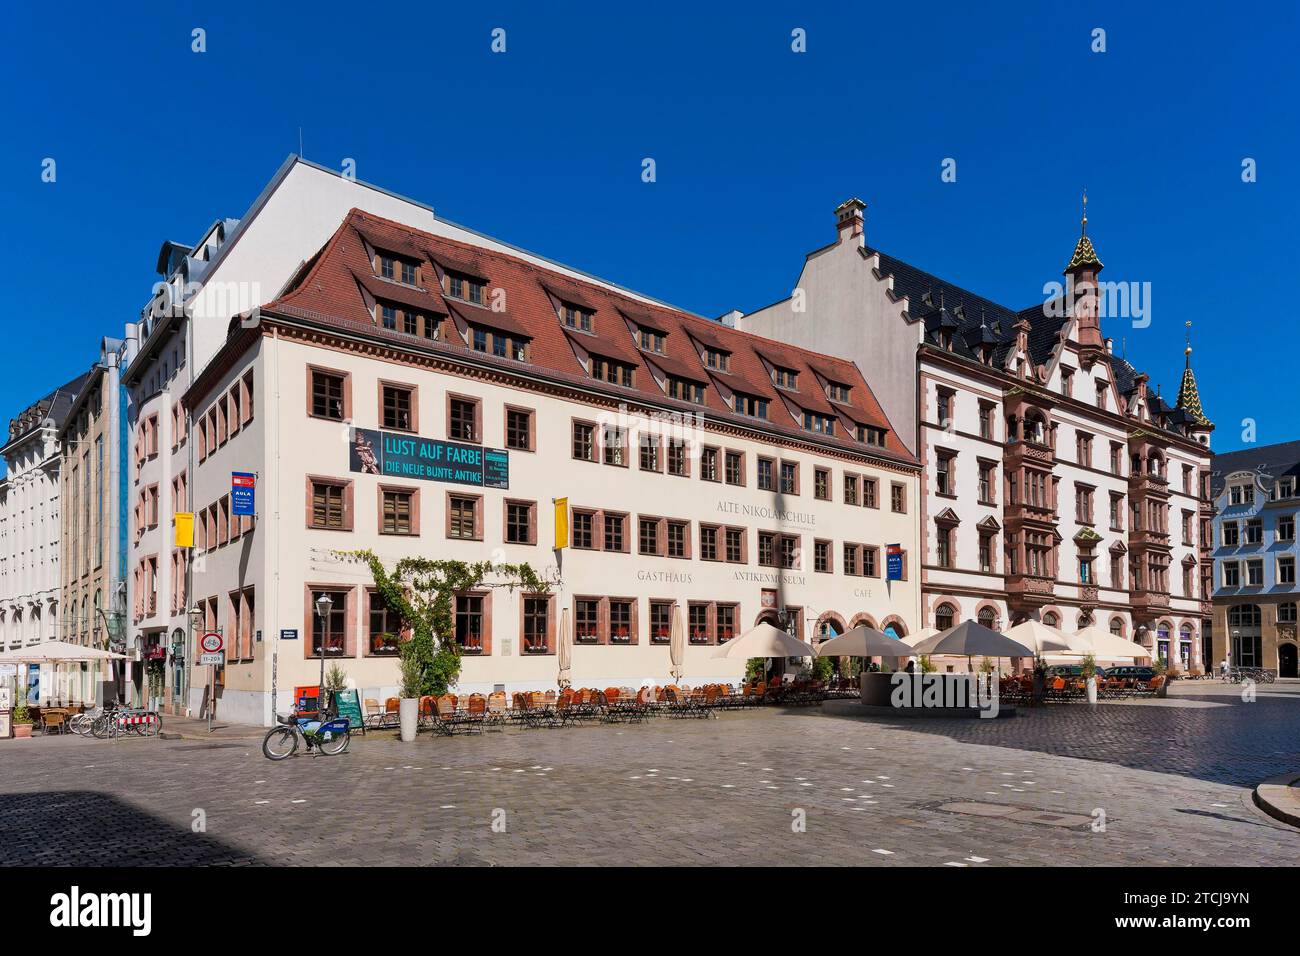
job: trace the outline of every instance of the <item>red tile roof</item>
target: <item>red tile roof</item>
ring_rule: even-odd
[[[646,367],[647,359],[666,372],[706,383],[704,411],[758,428],[768,427],[904,462],[913,462],[855,364],[729,328],[715,321],[641,299],[615,288],[563,274],[517,256],[434,235],[353,208],[299,283],[265,309],[323,319],[339,327],[355,326],[395,341],[410,342],[412,337],[381,328],[368,308],[360,287],[379,297],[472,321],[481,313],[481,324],[528,336],[531,341],[528,364],[623,395],[642,394],[648,401],[690,409],[700,407],[669,399]],[[814,412],[837,413],[849,421],[886,430],[884,449],[855,441],[842,420],[835,439],[810,435],[786,410],[778,396]],[[504,312],[467,304],[442,293],[432,264],[487,279],[486,302],[504,293]],[[573,345],[636,365],[635,387],[629,389],[589,380]],[[423,291],[374,276],[371,256],[376,249],[421,259]],[[736,414],[719,392],[719,386],[770,399],[769,417],[765,422]],[[552,297],[591,310],[594,331],[589,335],[565,328]],[[665,334],[663,355],[640,350],[629,323],[642,322]],[[776,390],[763,359],[800,373],[800,391]],[[706,369],[700,354],[699,343],[730,352],[729,372]],[[851,386],[851,403],[830,403],[821,387],[826,378]],[[442,340],[470,352],[448,323]]]

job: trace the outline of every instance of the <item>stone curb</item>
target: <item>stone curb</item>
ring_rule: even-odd
[[[1253,793],[1253,801],[1259,808],[1272,817],[1291,826],[1300,828],[1300,770],[1268,779],[1257,786]]]

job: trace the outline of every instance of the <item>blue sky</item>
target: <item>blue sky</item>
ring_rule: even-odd
[[[1089,190],[1089,228],[1109,279],[1151,283],[1151,326],[1109,319],[1104,330],[1172,398],[1181,372],[1185,320],[1194,321],[1195,366],[1220,451],[1243,447],[1242,419],[1254,419],[1261,444],[1297,438],[1292,402],[1276,400],[1296,375],[1294,298],[1298,131],[1294,107],[1300,68],[1280,43],[1300,26],[1294,4],[1236,6],[1133,4],[817,4],[800,3],[583,5],[251,4],[155,4],[127,13],[106,5],[18,5],[0,22],[1,264],[9,323],[20,340],[0,381],[0,409],[8,416],[91,364],[100,335],[115,335],[146,301],[161,240],[195,241],[216,217],[239,217],[302,135],[306,157],[333,168],[353,157],[360,178],[432,204],[441,215],[705,315],[758,307],[789,293],[804,253],[833,238],[833,207],[851,194],[866,199],[869,243],[1015,308],[1041,301],[1043,283],[1058,278],[1077,238],[1080,188]],[[506,29],[506,54],[489,51],[494,27]],[[1258,182],[1242,183],[1243,158],[1257,160]],[[191,52],[191,30],[206,30],[207,53]],[[957,182],[940,181],[943,159],[957,160]],[[657,182],[641,182],[641,160],[656,160]],[[57,160],[57,182],[40,181],[45,157]],[[791,52],[793,29],[806,30],[807,53]],[[1106,53],[1091,52],[1093,28],[1106,30]]]

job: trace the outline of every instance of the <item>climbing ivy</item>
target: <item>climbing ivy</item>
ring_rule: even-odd
[[[527,563],[514,564],[405,557],[388,569],[371,550],[335,552],[342,559],[368,565],[377,591],[387,606],[411,632],[410,638],[401,643],[400,652],[405,669],[411,661],[419,669],[421,694],[439,696],[455,684],[461,669],[460,652],[454,641],[454,600],[457,593],[484,588],[501,588],[541,593],[549,591],[550,585]]]

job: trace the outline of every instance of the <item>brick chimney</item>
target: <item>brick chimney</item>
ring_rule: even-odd
[[[837,234],[837,242],[843,242],[847,238],[857,240],[859,245],[864,244],[864,212],[867,205],[857,197],[846,200],[835,209]]]

